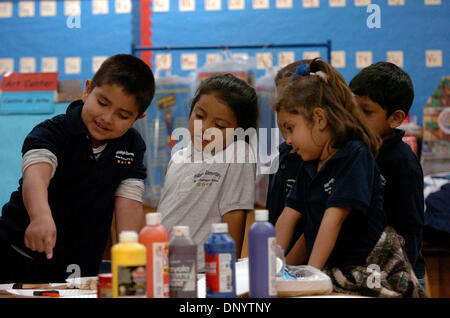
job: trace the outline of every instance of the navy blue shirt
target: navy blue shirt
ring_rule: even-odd
[[[410,146],[403,142],[404,131],[396,129],[393,137],[385,141],[380,149],[377,161],[380,171],[386,182],[384,192],[384,208],[387,218],[387,224],[393,227],[405,240],[405,249],[411,264],[418,278],[424,277],[425,273],[425,264],[424,259],[420,252],[422,244],[422,237],[424,222],[424,181],[422,169],[419,160],[410,147]]]
[[[311,253],[325,210],[331,207],[352,207],[351,211],[344,221],[333,250],[326,263],[326,267],[342,267],[348,265],[355,265],[366,266],[366,259],[379,239],[385,226],[385,218],[383,210],[383,187],[380,174],[374,158],[372,154],[364,143],[358,140],[350,141],[327,161],[319,171],[317,172],[318,160],[304,162],[299,172],[297,180],[287,199],[286,205],[300,212],[306,219],[305,236],[307,251]]]
[[[266,203],[266,207],[269,212],[269,222],[275,225],[285,206],[286,197],[294,185],[297,177],[299,168],[304,160],[296,153],[291,153],[292,147],[288,145],[285,142],[279,145],[279,155],[278,159],[279,165],[277,172],[269,175],[269,183]],[[297,224],[294,232],[294,236],[291,244],[294,244],[304,231],[304,219],[302,218]]]
[[[68,264],[79,264],[82,276],[96,276],[110,231],[114,207],[115,191],[122,180],[130,178],[145,179],[146,170],[143,164],[143,157],[145,150],[145,144],[138,132],[134,129],[130,129],[118,139],[110,140],[98,159],[94,159],[89,133],[81,118],[83,103],[80,99],[70,104],[65,114],[58,115],[37,125],[25,139],[22,150],[23,154],[32,149],[48,149],[57,157],[58,163],[56,171],[48,186],[48,200],[57,230],[56,243],[51,260],[47,260],[44,253],[33,252],[24,246],[24,233],[30,222],[22,197],[22,179],[20,179],[18,190],[12,193],[10,201],[3,206],[0,222],[0,237],[24,251],[37,262],[46,264],[67,277],[66,269]]]

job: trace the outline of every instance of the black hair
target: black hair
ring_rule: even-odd
[[[106,84],[116,84],[122,86],[125,93],[134,96],[138,107],[138,116],[142,115],[146,110],[150,104],[155,94],[155,81],[153,73],[149,66],[142,60],[135,56],[127,54],[117,54],[106,59],[102,64],[94,76],[89,89],[89,94],[95,87],[99,87]]]
[[[363,97],[368,97],[374,102],[378,103],[381,107],[387,111],[387,118],[397,110],[402,110],[407,115],[412,105],[414,98],[414,91],[413,84],[409,75],[399,67],[392,63],[386,62],[379,62],[362,69],[351,81],[349,86],[354,94]]]
[[[203,94],[213,94],[228,105],[234,114],[237,120],[238,127],[242,128],[245,130],[250,127],[257,128],[259,112],[259,108],[257,99],[257,95],[254,88],[250,86],[247,82],[229,73],[222,73],[218,74],[215,74],[201,82],[191,103],[190,110],[190,117],[195,105]]]

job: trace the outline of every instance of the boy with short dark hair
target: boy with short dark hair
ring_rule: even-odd
[[[25,139],[23,147],[22,174],[18,190],[12,193],[10,201],[3,206],[0,222],[0,283],[28,283],[63,282],[77,265],[80,271],[74,273],[83,276],[97,276],[99,267],[110,231],[112,218],[115,211],[117,233],[123,230],[140,231],[143,217],[142,196],[146,171],[143,162],[145,144],[138,132],[132,127],[136,120],[145,117],[145,111],[152,101],[155,90],[155,81],[151,69],[140,59],[132,55],[120,54],[107,58],[91,81],[87,80],[82,99],[70,104],[65,114],[58,115],[37,125]]]
[[[411,264],[418,279],[423,284],[425,273],[425,263],[421,252],[424,217],[423,173],[419,160],[408,145],[401,140],[405,132],[396,128],[401,125],[407,115],[414,99],[414,88],[409,75],[396,65],[386,62],[379,62],[361,70],[351,81],[349,85],[355,96],[358,103],[366,117],[369,125],[379,134],[383,141],[377,160],[381,173],[385,180],[384,201],[384,208],[387,218],[387,225],[391,225],[405,240],[405,249]]]

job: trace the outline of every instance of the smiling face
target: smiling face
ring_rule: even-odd
[[[87,80],[85,92],[82,97],[84,104],[81,115],[82,120],[88,130],[91,137],[93,147],[98,147],[109,140],[117,138],[123,135],[127,130],[131,128],[137,119],[145,117],[145,114],[138,117],[138,106],[134,97],[124,93],[123,89],[120,85],[114,84],[107,84],[95,87],[90,91],[91,82]]]
[[[227,146],[227,128],[232,128],[234,129],[238,127],[236,117],[230,107],[224,102],[216,97],[214,93],[202,94],[194,106],[190,118],[190,127],[191,141],[196,149],[202,151],[207,151],[223,149]],[[229,134],[231,130],[228,129]]]

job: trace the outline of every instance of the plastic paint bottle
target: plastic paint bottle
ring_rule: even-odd
[[[122,297],[146,297],[146,247],[138,242],[138,234],[134,231],[122,231],[119,236],[119,243],[114,245],[111,250],[112,258],[112,276],[113,298]]]
[[[226,223],[211,224],[212,233],[206,241],[204,245],[205,257],[206,281],[206,298],[236,298],[235,262],[236,246],[234,239],[228,234],[228,224]]]
[[[276,257],[275,252],[276,242],[276,238],[274,226],[268,222],[268,210],[255,210],[255,221],[250,228],[248,236],[249,252],[249,296],[252,298],[265,298],[276,297],[277,294],[275,286],[276,276]]]
[[[112,274],[110,273],[101,273],[103,274],[98,274],[97,291],[97,298],[111,298],[112,296]]]
[[[197,298],[197,247],[189,235],[189,226],[174,226],[172,229],[171,238],[169,242],[169,292],[170,298]]]
[[[169,275],[168,252],[168,240],[169,236],[165,227],[160,224],[161,213],[146,213],[146,226],[141,231],[139,235],[139,242],[145,246],[147,250],[147,298],[169,298]]]

